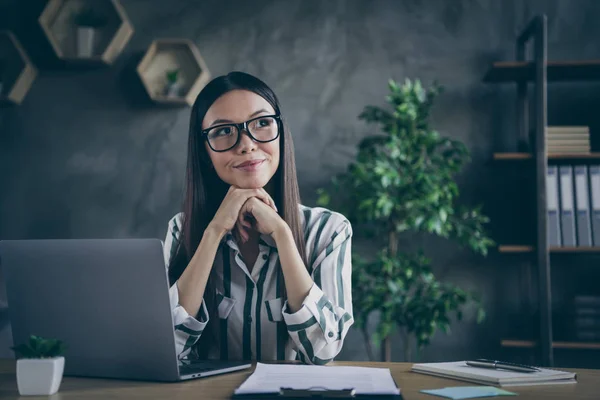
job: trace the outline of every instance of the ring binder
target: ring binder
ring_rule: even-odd
[[[280,393],[279,393],[281,397],[304,398],[355,398],[355,389],[353,388],[337,390],[331,390],[323,387],[317,386],[315,387],[310,387],[306,389],[280,388]],[[314,390],[319,388],[322,390]]]

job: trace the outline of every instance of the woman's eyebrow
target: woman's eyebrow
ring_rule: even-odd
[[[213,126],[217,124],[230,123],[234,122],[233,121],[226,119],[217,119],[210,124],[209,127]],[[261,113],[265,113],[269,112],[265,109],[261,109],[257,111],[256,111],[253,113],[248,117],[250,119],[257,115]]]
[[[261,113],[265,113],[269,112],[265,109],[261,109],[253,113],[248,117],[251,118]]]

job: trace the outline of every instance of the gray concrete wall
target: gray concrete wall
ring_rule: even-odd
[[[523,231],[524,223],[511,208],[521,205],[520,191],[496,168],[489,163],[492,151],[514,150],[514,87],[486,85],[481,81],[491,61],[513,58],[516,33],[537,13],[548,13],[549,57],[557,59],[599,58],[600,2],[593,0],[450,0],[325,1],[311,0],[197,1],[121,0],[135,28],[134,36],[113,66],[107,69],[60,69],[53,60],[48,46],[34,24],[44,1],[17,6],[18,1],[2,0],[3,24],[16,30],[42,71],[21,107],[0,110],[0,239],[92,237],[164,237],[167,220],[180,209],[190,109],[159,108],[148,103],[139,84],[131,79],[133,67],[153,39],[163,37],[186,37],[196,42],[214,77],[237,69],[255,74],[271,85],[280,98],[294,136],[300,186],[304,204],[315,205],[315,191],[352,160],[357,142],[372,130],[356,118],[366,104],[384,104],[387,79],[421,78],[427,85],[437,78],[447,89],[434,108],[433,126],[445,135],[464,141],[472,153],[473,161],[459,178],[465,202],[485,204],[485,212],[494,218],[496,238],[514,239],[513,231]],[[440,278],[481,292],[489,316],[485,324],[477,325],[468,312],[466,321],[454,326],[450,336],[438,335],[421,356],[423,361],[504,355],[498,345],[522,299],[516,293],[526,276],[518,258],[492,255],[487,260],[471,255],[444,241],[418,237],[409,239],[410,244],[423,244],[430,252]],[[574,89],[567,85],[551,91],[550,123],[586,124],[600,129],[593,107],[598,110],[598,86],[580,84]],[[367,358],[361,336],[353,329],[339,359],[360,360]],[[394,336],[394,360],[401,360],[399,338]],[[356,249],[373,250],[373,245],[356,242]],[[6,329],[2,332],[4,343],[10,339]]]

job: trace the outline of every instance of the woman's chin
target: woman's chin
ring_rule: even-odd
[[[262,179],[258,177],[254,178],[249,178],[242,180],[234,182],[233,185],[238,187],[242,189],[257,189],[265,187],[268,182],[268,179]]]

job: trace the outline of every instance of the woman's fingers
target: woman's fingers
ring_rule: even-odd
[[[249,236],[247,232],[242,225],[238,224],[237,223],[235,227],[238,232],[238,233],[241,238],[243,243],[247,242],[249,240]]]
[[[225,232],[233,230],[235,224],[239,222],[242,227],[252,229],[252,224],[243,219],[238,219],[239,216],[244,214],[242,210],[249,199],[256,198],[273,209],[278,212],[275,203],[269,194],[262,188],[256,189],[244,189],[231,185],[228,190],[216,213],[211,222],[212,225],[221,232]]]
[[[238,216],[238,223],[244,227],[251,229],[253,227],[252,226],[247,220],[247,213],[244,209],[244,207],[243,207]]]
[[[262,188],[259,189],[257,189],[257,195],[256,197],[260,198],[264,203],[270,206],[277,212],[278,212],[278,210],[272,197]]]
[[[255,197],[259,199],[269,206],[274,210],[278,212],[276,205],[272,197],[268,193],[267,191],[262,188],[255,189],[239,189],[238,198],[240,210],[244,205],[250,198]]]
[[[259,199],[265,203],[266,204],[270,205],[270,201],[269,197],[271,197],[262,189],[254,189],[251,194],[250,192],[247,198],[255,197]]]

